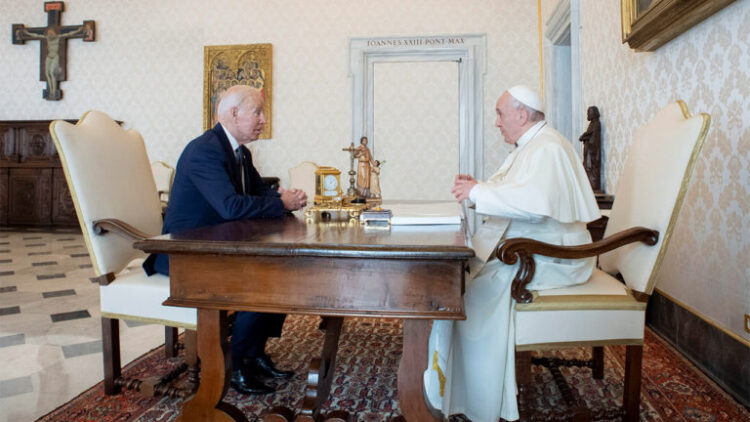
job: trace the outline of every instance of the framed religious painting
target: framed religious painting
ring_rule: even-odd
[[[259,138],[264,139],[271,139],[272,129],[272,44],[250,44],[242,45],[204,46],[204,90],[203,113],[204,131],[216,124],[216,104],[222,93],[234,85],[246,85],[254,87],[260,90],[264,97],[264,111],[267,122]]]
[[[638,51],[653,51],[660,47],[734,1],[732,0],[621,0],[622,39],[624,43],[628,43],[630,47]]]

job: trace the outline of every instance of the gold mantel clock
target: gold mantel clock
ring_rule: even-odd
[[[317,169],[315,173],[315,191],[314,204],[320,204],[329,203],[336,199],[340,199],[342,195],[342,191],[340,183],[340,176],[341,172],[337,169],[333,167],[322,166]]]

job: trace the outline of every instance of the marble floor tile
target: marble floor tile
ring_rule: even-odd
[[[0,316],[11,315],[20,313],[20,307],[18,306],[12,306],[8,307],[0,308]]]
[[[14,334],[0,337],[0,347],[6,347],[18,345],[26,343],[25,334],[21,333],[22,334]]]
[[[24,376],[22,377],[4,380],[0,380],[0,397],[10,397],[16,395],[32,392],[33,388],[31,384],[31,376]]]
[[[45,292],[42,293],[43,298],[47,299],[48,298],[58,297],[65,296],[75,295],[76,293],[74,289],[68,289],[64,290],[61,290]]]
[[[81,356],[96,353],[102,353],[102,343],[99,339],[94,341],[92,341],[64,346],[62,346],[63,355],[67,360],[74,357]]]
[[[45,261],[41,262],[33,262],[32,265],[34,267],[39,266],[56,265],[59,263],[56,261]]]
[[[50,315],[53,322],[58,322],[84,318],[89,318],[91,317],[90,313],[86,310],[77,310],[73,311],[53,314]]]
[[[35,231],[16,231],[0,227],[0,347],[0,422],[33,421],[75,397],[103,379],[101,344],[101,316],[99,308],[99,286],[90,280],[95,274],[81,234],[77,230]],[[164,326],[120,321],[121,353],[123,366],[164,342]]]

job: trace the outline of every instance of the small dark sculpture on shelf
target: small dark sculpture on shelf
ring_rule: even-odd
[[[590,122],[586,131],[580,136],[579,140],[584,143],[583,152],[583,164],[588,176],[591,186],[595,193],[601,193],[601,129],[599,109],[595,106],[590,106],[587,111],[587,118]]]

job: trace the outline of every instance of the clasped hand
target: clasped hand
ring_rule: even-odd
[[[279,192],[285,209],[289,211],[294,211],[303,208],[307,203],[307,197],[305,192],[299,189],[284,189],[283,187],[279,187],[278,193]]]
[[[470,175],[466,174],[458,174],[455,178],[453,187],[451,191],[455,198],[460,202],[469,198],[470,193],[472,189],[478,182],[477,180]]]

